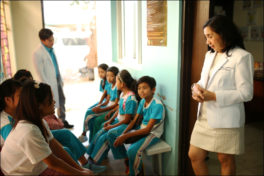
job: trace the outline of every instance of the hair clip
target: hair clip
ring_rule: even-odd
[[[39,87],[39,83],[36,83],[35,81],[34,86],[37,90]]]

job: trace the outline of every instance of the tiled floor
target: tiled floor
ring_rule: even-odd
[[[95,81],[90,81],[83,79],[77,79],[73,82],[65,81],[64,91],[66,96],[67,120],[72,124],[74,124],[72,131],[76,136],[80,135],[82,131],[83,117],[88,107],[92,105],[98,101],[101,94],[98,92],[99,86],[99,79],[96,73]],[[264,122],[254,122],[246,125],[245,130],[245,154],[236,157],[237,175],[263,175],[263,163],[264,155],[263,151],[264,147],[264,138],[263,133]],[[122,160],[114,160],[111,152],[109,152],[108,159],[103,162],[102,164],[107,166],[107,170],[100,175],[124,175],[125,168]],[[208,161],[209,171],[210,175],[220,175],[220,166],[216,154],[210,153],[209,155],[210,159]],[[143,159],[144,163],[145,173],[147,175],[155,175],[152,171],[152,163],[151,158],[144,155]],[[83,145],[88,146],[88,141]]]

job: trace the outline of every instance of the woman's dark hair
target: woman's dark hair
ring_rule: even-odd
[[[125,84],[127,88],[134,92],[136,95],[136,97],[139,101],[140,97],[138,96],[137,89],[137,82],[131,75],[127,70],[124,70],[120,71],[118,75],[118,79]]]
[[[116,77],[119,71],[119,69],[117,67],[113,66],[111,68],[110,66],[107,70],[107,72],[112,72]]]
[[[12,99],[14,95],[16,91],[16,90],[22,87],[21,84],[17,81],[12,79],[8,79],[4,81],[0,86],[0,111],[4,110],[6,106],[5,99],[5,97],[12,97]]]
[[[106,71],[107,71],[108,67],[108,65],[103,63],[99,65],[98,68],[100,68]]]
[[[103,63],[99,65],[98,68],[100,68],[104,70],[105,71],[107,71],[108,67],[108,65]],[[103,80],[102,85],[103,90],[105,88],[106,78],[106,76]]]
[[[15,127],[17,123],[21,120],[26,120],[39,127],[40,130],[45,139],[47,139],[47,131],[42,122],[41,112],[39,108],[40,105],[44,103],[47,98],[50,105],[53,101],[52,92],[50,87],[48,84],[42,83],[39,84],[34,81],[28,80],[24,86],[23,87],[21,92],[16,115],[16,123],[14,127]]]
[[[144,76],[140,78],[137,83],[137,86],[142,83],[145,83],[149,85],[151,89],[155,88],[156,86],[156,82],[154,78],[149,76]]]
[[[229,51],[230,50],[236,47],[241,47],[239,48],[245,49],[242,36],[236,25],[234,24],[232,20],[225,16],[219,15],[218,15],[211,18],[204,24],[203,28],[208,27],[209,27],[215,32],[220,35],[223,41],[224,41],[225,47],[222,51],[222,52],[226,52],[227,56]],[[213,49],[209,47],[210,52],[214,52],[214,50]]]
[[[53,35],[53,33],[50,29],[44,28],[39,31],[39,36],[40,40],[45,40],[49,38]]]
[[[15,80],[20,81],[20,79],[27,78],[28,79],[32,79],[33,81],[33,77],[31,73],[31,72],[25,69],[21,69],[17,71],[13,77]]]

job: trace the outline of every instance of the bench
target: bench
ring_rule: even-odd
[[[150,147],[145,150],[145,154],[149,156],[155,155],[156,157],[157,155],[158,167],[158,172],[156,172],[160,175],[162,175],[162,153],[168,152],[171,151],[171,146],[164,141],[162,140],[159,141],[159,142]]]

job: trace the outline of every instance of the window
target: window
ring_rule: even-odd
[[[141,27],[142,29],[141,22],[141,1],[117,1],[117,23],[118,45],[118,55],[119,59],[118,60],[122,63],[127,62],[135,64],[141,64]]]

